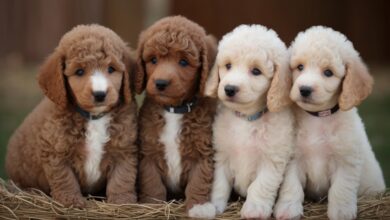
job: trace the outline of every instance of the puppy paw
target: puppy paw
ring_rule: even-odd
[[[216,209],[214,205],[212,203],[208,202],[207,203],[194,205],[188,212],[188,216],[193,218],[197,218],[210,219],[215,218],[216,214]]]
[[[123,204],[136,203],[137,201],[136,195],[132,193],[122,193],[120,194],[109,194],[107,197],[107,201],[108,203],[119,204]]]
[[[276,219],[281,220],[296,220],[300,219],[303,213],[303,207],[301,203],[297,202],[278,202],[275,206],[274,211],[274,215]]]
[[[248,219],[266,219],[270,218],[272,211],[272,205],[267,204],[262,202],[257,202],[249,201],[247,200],[244,204],[241,210],[241,218]]]
[[[329,203],[328,205],[328,209],[327,213],[330,220],[349,220],[356,219],[357,213],[357,205],[355,204],[335,204]]]
[[[79,194],[63,193],[65,194],[57,195],[53,195],[53,199],[59,202],[65,206],[66,207],[70,207],[79,208],[81,209],[86,207],[86,199],[84,198]]]
[[[212,203],[214,206],[216,210],[217,215],[218,214],[222,214],[225,210],[227,205],[227,202],[220,200],[216,201],[212,201]]]

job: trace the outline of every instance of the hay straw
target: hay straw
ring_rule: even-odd
[[[162,204],[128,204],[122,205],[108,204],[103,201],[101,197],[88,197],[87,208],[85,209],[67,208],[52,199],[39,190],[24,191],[20,189],[11,182],[6,182],[0,178],[0,219],[52,219],[56,218],[67,219],[106,219],[110,220],[119,219],[187,219],[184,209],[183,203],[179,201],[166,202]],[[358,208],[358,219],[390,219],[390,191],[374,198],[364,198],[359,199]],[[306,202],[304,206],[304,219],[327,219],[326,214],[326,203],[310,203]],[[242,201],[230,203],[226,211],[222,214],[217,216],[217,219],[239,219],[242,205]]]

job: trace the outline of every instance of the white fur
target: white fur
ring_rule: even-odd
[[[345,63],[351,62],[351,59],[360,60],[359,56],[345,36],[328,28],[320,27],[313,27],[298,36],[290,48],[291,56],[291,65],[293,69],[300,62],[306,63],[306,69],[300,73],[294,70],[294,83],[291,93],[291,98],[301,107],[296,109],[297,129],[297,146],[294,159],[289,164],[284,182],[281,188],[278,201],[275,207],[275,216],[279,219],[289,219],[301,216],[303,211],[302,203],[304,199],[304,191],[311,197],[320,198],[328,195],[328,218],[333,219],[355,219],[357,212],[357,196],[384,191],[385,187],[382,172],[372,150],[363,125],[356,108],[346,111],[339,111],[332,115],[320,118],[312,116],[301,109],[303,108],[309,111],[317,111],[324,110],[333,106],[337,103],[342,79],[345,75]],[[315,88],[310,104],[302,102],[297,88],[302,84],[309,85]],[[331,67],[335,75],[329,79],[321,75],[323,70]]]
[[[87,122],[86,141],[86,159],[84,169],[86,176],[86,180],[87,184],[91,187],[101,176],[100,165],[101,160],[104,153],[104,147],[106,143],[111,139],[107,130],[111,119],[111,116],[108,114],[97,120],[90,120]]]
[[[107,79],[101,71],[95,71],[91,77],[92,87],[92,91],[94,92],[99,91],[106,92],[108,87],[108,81]]]
[[[177,114],[168,112],[164,112],[165,124],[162,133],[160,137],[160,142],[165,145],[165,158],[168,168],[168,184],[172,190],[177,190],[180,182],[180,177],[182,169],[181,164],[181,160],[179,139],[179,133],[181,129],[181,125],[183,114]]]
[[[208,202],[207,203],[194,205],[189,211],[189,217],[196,218],[205,218],[210,219],[214,218],[216,214],[216,210],[213,204]]]
[[[287,50],[284,44],[277,36],[275,32],[259,25],[241,25],[231,32],[225,35],[219,44],[219,49],[214,70],[217,69],[220,80],[217,91],[220,102],[213,126],[213,139],[215,150],[215,172],[211,200],[219,214],[225,210],[232,187],[240,196],[246,196],[246,200],[241,211],[241,218],[269,218],[272,213],[272,209],[285,169],[293,151],[294,136],[293,125],[293,116],[291,110],[287,108],[279,112],[267,112],[260,118],[254,121],[248,121],[235,115],[233,111],[239,111],[246,114],[252,114],[266,107],[266,97],[276,70],[275,66],[288,65]],[[226,85],[233,85],[238,87],[239,91],[232,101],[223,93]],[[259,68],[263,74],[256,76],[250,72],[254,67]],[[230,63],[232,68],[226,69],[226,63]]]

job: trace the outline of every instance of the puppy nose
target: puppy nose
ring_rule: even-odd
[[[94,91],[93,94],[94,98],[96,102],[102,102],[104,101],[106,96],[106,92],[102,91]]]
[[[308,97],[310,96],[312,92],[312,88],[308,86],[302,86],[299,88],[301,96],[304,97]]]
[[[157,79],[156,81],[155,79],[155,84],[157,89],[160,91],[166,90],[164,89],[169,85],[169,81],[167,80]]]
[[[230,85],[226,85],[224,89],[225,90],[225,94],[229,97],[233,97],[238,91],[238,88],[236,86]]]

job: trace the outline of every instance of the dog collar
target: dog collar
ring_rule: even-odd
[[[339,110],[339,106],[337,103],[333,108],[326,110],[317,112],[305,111],[308,113],[314,116],[319,117],[324,117],[329,116],[335,113]]]
[[[268,111],[268,109],[266,108],[261,111],[255,113],[251,115],[247,115],[237,111],[234,112],[236,116],[243,118],[244,118],[248,121],[253,121],[258,119]]]
[[[78,106],[77,105],[76,110],[82,117],[83,117],[89,120],[96,120],[101,118],[107,114],[104,112],[100,113],[96,115],[94,115]]]
[[[169,112],[171,113],[182,114],[191,112],[193,107],[196,103],[196,98],[194,98],[191,102],[183,103],[182,105],[178,106],[164,106],[164,109]]]

